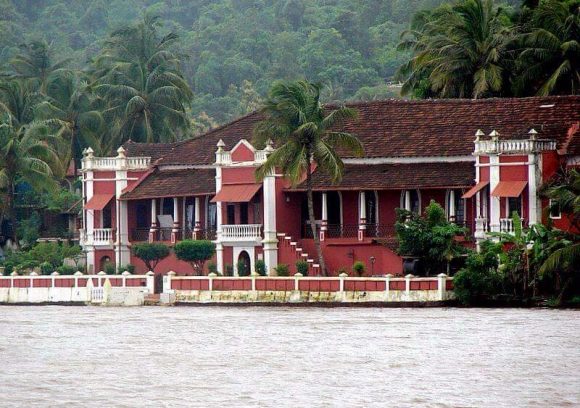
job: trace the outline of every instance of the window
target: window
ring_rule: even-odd
[[[209,202],[207,206],[208,216],[206,222],[206,227],[210,229],[216,229],[217,227],[217,207],[216,203]]]
[[[377,196],[376,191],[365,191],[366,211],[366,223],[370,225],[377,224]]]
[[[143,202],[138,202],[135,207],[136,211],[136,220],[137,228],[141,229],[149,227],[150,221],[149,210],[150,204]]]
[[[519,217],[523,216],[522,215],[522,208],[521,197],[508,197],[507,200],[507,218],[511,218],[514,212],[518,214]]]
[[[557,202],[553,201],[555,200],[550,199],[549,202],[549,215],[551,219],[561,219],[561,209]]]
[[[227,207],[227,224],[232,225],[236,224],[235,223],[235,205],[233,204],[228,204]]]
[[[108,204],[102,211],[102,228],[112,228],[112,216],[111,205],[113,204]]]
[[[403,190],[401,196],[400,204],[400,208],[402,208],[415,213],[420,214],[421,205],[420,200],[420,194],[418,190]]]
[[[248,204],[247,202],[243,202],[241,203],[240,204],[240,224],[244,225],[248,224]]]
[[[456,190],[447,190],[446,209],[448,220],[454,222],[458,224],[463,224],[465,216],[464,200],[461,198],[462,194],[461,190],[454,189]]]
[[[161,215],[173,215],[174,206],[173,199],[174,198],[169,198],[165,197],[167,198],[162,198],[162,202]]]

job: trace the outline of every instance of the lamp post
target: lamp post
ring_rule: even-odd
[[[368,259],[370,260],[371,268],[371,276],[374,276],[374,266],[376,259],[374,256],[372,256]]]

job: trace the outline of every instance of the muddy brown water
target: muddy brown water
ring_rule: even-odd
[[[7,407],[143,407],[183,406],[196,407],[544,407],[580,407],[580,311],[530,309],[436,309],[212,307],[202,308],[174,307],[109,308],[89,307],[36,307],[0,306],[0,407]]]

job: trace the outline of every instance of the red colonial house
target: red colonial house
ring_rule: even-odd
[[[449,220],[467,226],[474,245],[491,231],[513,232],[510,214],[518,212],[526,224],[545,222],[548,215],[542,211],[547,205],[538,195],[538,188],[562,167],[580,165],[580,96],[539,98],[466,100],[377,101],[351,104],[359,111],[359,118],[347,124],[345,130],[357,135],[366,149],[364,158],[344,157],[345,170],[342,182],[334,185],[320,172],[314,172],[315,215],[329,274],[334,275],[359,260],[367,264],[368,274],[402,273],[402,259],[396,252],[394,226],[397,207],[420,213],[432,199],[445,207]],[[268,144],[262,151],[252,145],[252,130],[261,117],[258,113],[252,113],[193,139],[172,144],[139,144],[130,142],[119,148],[117,157],[95,158],[90,148],[85,153],[82,169],[84,206],[81,243],[86,253],[89,273],[101,270],[106,261],[118,266],[133,264],[139,272],[144,272],[145,265],[131,254],[131,245],[136,242],[161,241],[171,244],[185,238],[214,240],[217,250],[215,262],[219,271],[237,273],[236,264],[242,260],[253,272],[256,259],[263,259],[270,274],[279,263],[288,264],[292,273],[297,259],[305,259],[317,271],[314,243],[307,216],[305,186],[292,187],[280,174],[271,174],[258,184],[254,171],[276,147]],[[159,263],[157,274],[173,270],[180,274],[192,274],[190,266],[172,256]],[[552,214],[556,227],[569,228],[565,215]]]

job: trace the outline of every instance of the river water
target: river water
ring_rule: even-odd
[[[178,307],[105,308],[93,307],[20,307],[0,306],[0,407],[62,406],[75,407],[189,406],[194,407],[404,407],[421,406],[444,407],[580,407],[580,311],[557,311],[547,310],[358,308]]]

